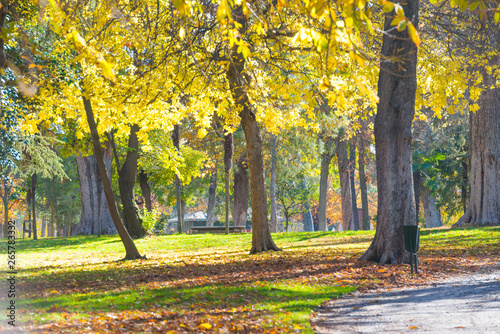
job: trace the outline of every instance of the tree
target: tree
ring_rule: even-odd
[[[495,87],[496,79],[483,69],[483,81],[485,87],[478,99],[479,110],[470,114],[470,169],[469,182],[470,186],[469,203],[467,210],[453,227],[458,227],[467,224],[478,226],[500,225],[500,219],[500,170],[500,142],[499,138],[500,128],[500,89]],[[495,55],[490,60],[493,64],[498,62],[499,56]]]
[[[411,128],[415,110],[417,50],[417,46],[414,42],[415,38],[407,30],[399,31],[393,29],[390,33],[385,33],[383,37],[382,52],[378,86],[378,95],[380,99],[374,125],[376,151],[378,202],[376,234],[368,250],[362,255],[360,259],[375,261],[383,264],[398,263],[405,263],[410,260],[404,246],[403,225],[416,225],[412,172],[411,139]],[[397,18],[403,12],[411,21],[414,31],[418,24],[419,1],[410,0],[404,3],[398,1],[396,9],[385,15],[384,31],[389,31],[395,13]]]
[[[277,158],[277,144],[276,137],[273,133],[272,138],[271,168],[270,191],[271,217],[271,232],[276,233],[277,231],[277,226],[278,222],[277,213],[276,189],[276,180]]]
[[[244,151],[240,156],[236,164],[237,169],[234,173],[234,192],[233,190],[234,197],[234,201],[233,218],[234,226],[246,226],[247,214],[248,209],[249,191],[248,164],[246,158],[246,154]]]
[[[337,157],[340,181],[341,189],[342,211],[342,223],[344,231],[349,230],[354,228],[353,212],[351,190],[349,167],[349,163],[347,151],[347,142],[345,138],[341,138],[344,136],[344,131],[341,131],[339,135],[336,140],[336,153]]]
[[[358,213],[357,200],[355,184],[355,180],[356,158],[356,137],[352,137],[350,142],[349,153],[349,175],[350,181],[351,195],[352,201],[351,199],[353,214],[353,230],[359,230],[359,217]]]
[[[366,158],[367,156],[366,151],[367,147],[366,140],[367,133],[365,124],[362,124],[361,129],[358,135],[358,164],[360,184],[360,191],[362,206],[362,222],[361,226],[363,230],[370,230],[369,213],[368,200],[367,181],[367,177],[365,172]]]
[[[135,190],[137,172],[138,160],[139,141],[137,134],[139,127],[137,124],[133,124],[130,128],[128,139],[127,151],[125,160],[121,166],[117,152],[113,134],[107,133],[111,145],[113,149],[118,176],[118,181],[120,193],[120,196],[123,208],[124,224],[132,238],[141,238],[145,236],[146,232],[141,221],[135,199]]]
[[[89,128],[91,132],[94,154],[97,164],[108,206],[116,229],[122,241],[126,251],[125,259],[130,260],[143,258],[138,251],[133,241],[120,218],[112,189],[110,180],[107,173],[98,132],[97,131],[97,126],[94,119],[91,102],[87,97],[83,96],[83,102]]]
[[[246,148],[249,164],[251,191],[252,213],[252,247],[249,253],[256,253],[269,250],[280,250],[275,244],[271,236],[268,221],[266,190],[263,164],[262,145],[262,139],[258,123],[249,98],[244,88],[245,78],[243,74],[246,61],[242,53],[237,52],[238,46],[234,45],[232,49],[231,54],[231,62],[226,73],[232,95],[239,108],[239,114],[246,141]],[[239,25],[240,34],[244,35],[248,28],[248,20],[244,12],[242,6],[238,6],[233,9],[232,14],[234,19]]]
[[[216,204],[217,186],[217,161],[216,159],[214,170],[211,172],[210,177],[210,183],[208,193],[207,217],[206,226],[214,226],[215,220],[216,220],[215,209]]]
[[[321,161],[320,184],[319,197],[318,208],[319,230],[322,231],[327,231],[327,219],[326,215],[328,183],[329,175],[329,171],[330,163],[334,155],[333,148],[334,141],[334,137],[328,136],[324,140],[324,151],[321,156],[322,160]]]
[[[81,203],[80,221],[71,231],[71,235],[85,235],[92,234],[96,235],[109,234],[113,234],[117,233],[108,206],[98,168],[96,159],[94,155],[84,156],[76,156]],[[112,154],[111,147],[108,142],[103,152],[104,160],[108,177],[111,177],[112,171]]]
[[[438,227],[442,226],[441,218],[441,214],[439,209],[436,205],[436,199],[432,195],[425,185],[422,189],[422,194],[424,210],[425,220],[425,227],[430,228]]]

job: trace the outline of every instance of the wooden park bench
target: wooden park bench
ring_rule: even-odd
[[[217,233],[222,234],[226,232],[226,227],[224,226],[210,226],[212,227],[204,226],[194,226],[190,228],[193,234],[213,233]],[[245,226],[230,226],[229,229],[229,233],[244,233],[245,231]]]

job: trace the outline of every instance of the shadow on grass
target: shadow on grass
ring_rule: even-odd
[[[49,311],[55,308],[60,311],[75,313],[81,313],[98,311],[107,312],[111,310],[118,311],[137,309],[150,309],[156,307],[167,308],[173,310],[200,309],[229,309],[247,307],[258,305],[258,309],[278,312],[306,312],[308,316],[310,311],[315,309],[322,301],[330,299],[354,289],[350,287],[343,287],[327,286],[308,288],[294,286],[288,287],[278,285],[279,289],[268,286],[253,286],[241,284],[236,286],[213,285],[182,288],[134,289],[125,289],[118,291],[105,291],[89,294],[69,294],[53,296],[47,298],[23,302],[33,309]]]
[[[53,248],[57,248],[65,246],[68,247],[78,247],[82,245],[89,244],[98,243],[96,242],[105,243],[109,243],[118,242],[121,240],[111,240],[105,241],[108,239],[113,239],[117,237],[117,235],[107,235],[99,237],[92,235],[86,236],[75,236],[67,237],[45,238],[41,238],[37,240],[27,239],[17,239],[16,242],[18,245],[18,249],[20,252],[27,251],[43,251],[47,249]]]

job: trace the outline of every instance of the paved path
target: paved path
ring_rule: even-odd
[[[318,310],[318,315],[312,320],[317,333],[468,333],[491,333],[500,334],[500,267],[483,269],[471,276],[450,279],[425,288],[401,289],[384,292],[355,293],[343,298],[331,301]]]

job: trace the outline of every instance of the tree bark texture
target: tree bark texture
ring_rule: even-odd
[[[178,223],[177,222],[178,233],[184,233],[184,210],[182,203],[182,184],[180,179],[178,175],[175,176],[176,198],[176,204]],[[180,125],[176,124],[172,133],[172,138],[173,144],[176,149],[180,154]]]
[[[135,201],[135,192],[134,192],[136,181],[138,153],[139,146],[137,134],[139,130],[139,126],[135,124],[131,126],[129,135],[127,155],[124,163],[119,171],[119,176],[118,180],[121,200],[122,202],[124,223],[129,233],[132,238],[141,238],[145,236],[146,232],[142,225],[142,222],[139,216],[139,211]]]
[[[148,212],[152,212],[151,190],[151,189],[148,176],[145,172],[145,171],[141,169],[138,175],[139,177],[139,181],[146,209]]]
[[[216,200],[217,186],[217,162],[216,162],[214,170],[211,174],[210,181],[210,183],[208,195],[207,218],[206,226],[214,226],[215,220],[216,220],[215,213]]]
[[[116,234],[117,231],[114,225],[105,195],[103,185],[98,168],[95,155],[85,157],[79,156],[76,157],[77,169],[79,180],[79,184],[81,200],[80,222],[72,229],[72,235],[99,235],[99,223],[100,221],[101,234]],[[112,169],[112,158],[111,147],[109,144],[102,151],[106,170],[108,177],[111,177]]]
[[[276,181],[277,159],[277,142],[276,137],[273,133],[272,138],[272,148],[271,167],[270,190],[271,217],[271,232],[276,234],[277,230],[278,221],[277,216],[277,210],[276,187]]]
[[[488,226],[500,224],[500,88],[491,89],[490,87],[495,85],[495,79],[490,75],[483,74],[484,79],[484,83],[487,88],[481,93],[478,102],[480,109],[474,113],[470,112],[470,170],[469,181],[470,187],[468,208],[466,212],[453,227],[458,227],[468,224],[476,226]]]
[[[390,24],[395,12],[386,13],[384,29],[391,32],[383,36],[381,68],[379,74],[378,90],[379,102],[374,126],[376,151],[378,202],[376,234],[370,246],[361,259],[374,261],[384,264],[405,263],[409,261],[409,255],[404,246],[403,225],[415,225],[415,203],[413,187],[411,144],[411,130],[415,109],[417,48],[410,38],[406,29],[400,32],[392,28]],[[406,17],[410,19],[415,27],[418,27],[418,18],[419,0],[409,0],[405,2],[397,1],[403,7]],[[392,57],[397,57],[398,61],[393,61]]]
[[[436,207],[436,201],[435,197],[431,194],[429,189],[425,185],[422,189],[422,194],[424,210],[425,220],[425,224],[426,228],[433,228],[442,226],[440,210]]]
[[[349,171],[350,183],[352,203],[353,217],[353,230],[359,230],[359,217],[357,205],[357,199],[355,183],[355,173],[356,165],[355,167],[356,159],[356,142],[355,137],[351,138],[349,153]]]
[[[234,174],[234,183],[233,187],[234,191],[234,205],[233,214],[234,226],[246,226],[249,196],[249,187],[248,166],[248,162],[246,159],[246,153],[243,153],[238,160],[237,164],[237,169]]]
[[[226,234],[230,233],[229,232],[229,227],[230,193],[230,175],[232,166],[233,152],[234,154],[233,133],[229,133],[224,136],[224,154],[225,188],[225,220]]]
[[[319,231],[327,231],[327,219],[326,215],[327,207],[327,197],[329,182],[329,166],[331,161],[333,157],[333,149],[334,137],[326,137],[324,140],[324,151],[322,155],[320,178],[319,197],[318,209]]]
[[[339,174],[340,178],[341,192],[342,214],[342,223],[344,232],[353,228],[353,216],[352,201],[350,180],[349,171],[349,163],[347,151],[347,145],[345,140],[341,138],[341,134],[337,138],[336,148],[336,152],[338,163]]]
[[[231,62],[226,73],[232,95],[235,102],[238,106],[242,126],[245,134],[247,155],[249,163],[250,181],[252,212],[252,247],[249,253],[256,253],[271,250],[279,250],[272,239],[268,219],[268,212],[262,148],[262,139],[258,123],[250,101],[245,89],[246,84],[243,74],[245,67],[245,60],[241,53],[237,53],[237,46],[232,47],[231,56]],[[240,29],[240,34],[244,35],[247,29],[247,18],[244,13],[241,6],[237,6],[233,11],[233,19],[241,25]]]
[[[96,125],[90,100],[84,96],[82,96],[88,123],[92,138],[94,152],[105,195],[112,218],[116,229],[124,245],[126,252],[125,259],[129,260],[143,258],[138,251],[133,240],[130,236],[128,232],[120,218],[112,189],[110,180],[107,174],[99,136]]]
[[[369,230],[370,228],[369,208],[367,186],[367,177],[365,172],[366,158],[366,151],[367,147],[366,143],[365,134],[362,130],[359,137],[358,146],[358,163],[359,173],[360,187],[360,191],[362,210],[362,222],[361,226],[363,230]]]

